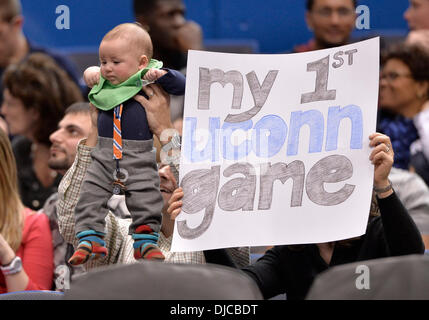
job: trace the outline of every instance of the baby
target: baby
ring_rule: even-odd
[[[155,151],[153,147],[152,133],[149,128],[144,108],[133,98],[145,84],[155,81],[169,94],[183,95],[185,88],[185,77],[177,70],[161,69],[162,63],[152,59],[152,43],[149,35],[139,24],[127,23],[118,26],[107,33],[102,40],[99,49],[100,67],[91,67],[85,70],[84,78],[88,86],[93,87],[88,97],[91,103],[99,109],[98,122],[98,142],[91,154],[93,161],[88,169],[81,189],[78,203],[75,208],[76,234],[79,244],[69,263],[73,265],[82,264],[90,258],[104,257],[107,253],[104,241],[105,218],[108,211],[107,203],[112,194],[125,194],[127,207],[132,217],[129,232],[134,240],[134,258],[139,259],[165,259],[157,244],[161,221],[161,212],[163,204],[162,196],[160,192]]]

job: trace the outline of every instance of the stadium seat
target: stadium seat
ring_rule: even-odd
[[[322,273],[315,279],[307,297],[308,300],[336,300],[340,299],[345,300],[406,300],[429,299],[429,257],[424,255],[409,255],[405,256],[393,257],[363,261],[334,267]]]

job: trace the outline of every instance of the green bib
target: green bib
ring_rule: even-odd
[[[149,83],[148,81],[141,79],[149,69],[153,68],[160,69],[164,63],[155,59],[151,59],[147,67],[141,70],[140,70],[125,81],[117,85],[113,85],[100,74],[100,80],[98,84],[93,87],[88,96],[90,102],[100,110],[107,111],[135,96],[141,90],[143,86]]]

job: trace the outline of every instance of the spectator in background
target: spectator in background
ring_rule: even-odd
[[[71,166],[75,158],[77,145],[80,140],[88,136],[91,126],[90,110],[89,103],[85,102],[76,102],[69,106],[65,111],[64,116],[59,123],[56,131],[51,134],[49,138],[52,144],[50,148],[50,156],[48,162],[50,168],[57,171],[63,176]]]
[[[191,49],[200,50],[203,48],[202,43],[202,31],[200,26],[196,22],[185,20],[185,13],[186,9],[182,0],[134,0],[134,12],[137,22],[141,23],[148,32],[152,40],[154,49],[153,58],[163,61],[165,67],[180,70],[186,67],[187,51]]]
[[[136,21],[142,24],[151,37],[154,49],[152,57],[163,62],[163,67],[179,70],[186,75],[187,55],[188,50],[203,50],[203,35],[201,27],[196,23],[185,18],[185,5],[182,0],[133,0],[133,7]],[[173,121],[183,116],[184,96],[172,96],[170,97],[171,119]]]
[[[48,166],[53,170],[57,171],[59,175],[64,175],[74,162],[78,143],[81,139],[86,138],[89,134],[91,127],[91,120],[89,103],[83,102],[77,102],[68,107],[63,118],[58,125],[58,129],[50,135],[50,140],[52,144],[50,148],[50,156],[48,160]],[[54,252],[54,289],[59,290],[66,289],[67,283],[73,275],[79,274],[85,272],[82,266],[69,267],[66,262],[72,255],[74,251],[73,246],[65,241],[59,232],[58,223],[58,218],[56,210],[56,206],[58,199],[58,193],[54,193],[46,201],[41,211],[48,216],[51,230]]]
[[[0,129],[0,267],[0,293],[28,290],[51,290],[53,272],[52,249],[52,241],[47,217],[31,210],[23,205],[20,199],[18,190],[16,165],[8,136]]]
[[[306,15],[305,17],[308,28],[313,32],[314,37],[306,44],[299,45],[294,48],[294,52],[302,52],[322,49],[334,47],[348,44],[350,40],[352,31],[354,30],[356,17],[356,11],[357,0],[307,0],[306,5]]]
[[[404,17],[408,24],[410,30],[414,30],[429,29],[429,0],[410,0],[408,9],[404,12]]]
[[[410,170],[415,171],[422,177],[429,187],[429,151],[428,153],[429,146],[422,143],[426,140],[419,139],[411,145],[411,149]],[[408,35],[406,40],[406,44],[412,46],[418,46],[427,53],[429,54],[429,29],[425,30],[424,29],[411,31]],[[414,123],[417,128],[418,132],[424,132],[429,130],[429,112],[427,107],[424,107],[421,113],[415,118]],[[427,136],[427,133],[423,133],[422,136]],[[429,247],[429,238],[427,241]]]
[[[417,46],[399,45],[391,48],[382,58],[382,67],[380,79],[380,89],[379,102],[381,107],[378,124],[378,130],[390,136],[392,140],[392,145],[395,149],[395,159],[394,166],[400,168],[408,170],[410,163],[410,149],[412,144],[419,142],[423,146],[422,150],[426,158],[429,159],[429,133],[428,126],[423,123],[429,108],[429,53]]]
[[[21,4],[19,0],[0,0],[0,77],[1,77],[5,69],[11,64],[17,63],[30,54],[36,52],[41,52],[50,55],[67,73],[74,82],[79,86],[79,79],[81,78],[78,74],[76,68],[70,60],[59,54],[47,49],[35,45],[26,38],[23,32],[23,28],[24,18],[22,14]],[[0,105],[1,103],[3,89],[0,84]],[[81,90],[86,90],[83,86]]]
[[[40,209],[48,197],[56,191],[61,178],[56,172],[49,168],[48,164],[50,143],[49,138],[50,134],[56,130],[58,123],[64,114],[65,107],[83,99],[79,88],[55,62],[51,57],[41,53],[34,53],[15,65],[10,65],[5,72],[3,77],[4,95],[4,100],[0,110],[9,126],[9,134],[22,136],[15,138],[12,144],[18,168],[19,188],[23,204],[35,210]]]

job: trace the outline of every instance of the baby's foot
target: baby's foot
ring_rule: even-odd
[[[157,244],[158,238],[158,233],[154,232],[149,226],[145,225],[141,225],[136,229],[136,233],[133,234],[132,237],[135,241],[133,246],[134,248],[134,256],[136,260],[140,259],[159,260],[164,260],[165,258],[162,252],[159,248]]]

